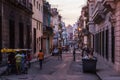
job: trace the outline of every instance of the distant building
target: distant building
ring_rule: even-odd
[[[78,24],[76,23],[74,24],[73,25],[73,41],[75,38],[76,33],[77,35]]]
[[[68,43],[72,44],[73,38],[73,27],[70,25],[69,25],[66,27],[67,31],[67,39]]]

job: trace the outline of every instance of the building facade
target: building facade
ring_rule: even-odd
[[[58,46],[58,29],[59,23],[58,16],[59,14],[57,8],[52,8],[51,11],[52,16],[51,19],[51,24],[53,27],[53,42],[52,40],[53,44],[53,48]]]
[[[32,34],[31,30],[32,22],[31,24],[32,14],[32,5],[30,1],[31,0],[21,0],[23,1],[17,0],[0,0],[0,48],[31,48],[31,37],[32,39],[31,34]],[[5,53],[4,55],[1,56],[5,57]],[[3,62],[4,60],[6,58],[3,58]],[[0,54],[2,54],[1,52]]]
[[[51,26],[51,5],[46,1],[44,1],[43,6],[43,15],[44,13],[43,18],[43,49],[44,53],[49,54],[50,52],[50,48],[52,48],[52,44],[51,46],[52,43],[52,40],[51,40],[53,36],[52,37],[53,33],[53,30]]]
[[[42,42],[43,28],[43,0],[32,0],[33,9],[32,22],[32,47],[33,53],[36,53],[40,51],[38,50],[42,50],[42,44],[43,46]]]
[[[92,9],[90,13],[91,13],[89,17],[91,19],[92,25],[89,25],[95,27],[93,28],[94,32],[94,41],[93,39],[94,44],[94,48],[96,53],[97,53],[102,56],[107,63],[108,61],[108,65],[110,65],[114,67],[117,71],[120,71],[120,56],[119,58],[120,52],[120,25],[119,26],[120,20],[119,22],[120,18],[120,14],[119,16],[120,8],[119,10],[120,5],[120,1],[118,0],[88,0],[89,5],[89,9]]]

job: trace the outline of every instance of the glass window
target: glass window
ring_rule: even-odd
[[[34,7],[35,5],[36,0],[34,0]]]
[[[37,2],[37,10],[38,8],[38,0]]]

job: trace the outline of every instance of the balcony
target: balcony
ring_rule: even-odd
[[[89,21],[87,24],[89,25],[89,32],[93,34],[94,34],[95,30],[94,23],[93,21]]]
[[[43,35],[46,36],[51,36],[53,34],[53,30],[52,27],[44,26],[43,27]]]
[[[92,17],[94,22],[97,24],[98,24],[103,20],[104,20],[105,17],[104,12],[105,11],[104,7],[101,2],[98,2],[96,5],[94,10],[93,13]]]
[[[28,12],[28,13],[32,13],[32,4],[26,1],[26,0],[9,0],[10,3],[12,3],[14,5],[26,11],[26,12]],[[8,1],[8,0],[7,0]]]
[[[109,10],[110,11],[116,10],[115,9],[115,1],[113,0],[103,0],[103,6]]]

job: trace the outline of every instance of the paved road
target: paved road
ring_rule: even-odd
[[[81,61],[80,54],[75,54],[77,55],[76,59],[77,58],[75,62],[73,61],[72,54],[68,53],[64,54],[63,55],[63,60],[58,60],[58,57],[52,56],[51,56],[48,58],[44,60],[43,68],[41,71],[38,64],[38,62],[33,63],[31,68],[29,70],[28,74],[16,75],[2,76],[3,79],[0,79],[1,80],[99,80],[99,79],[95,74],[85,73],[82,72],[82,65]]]

